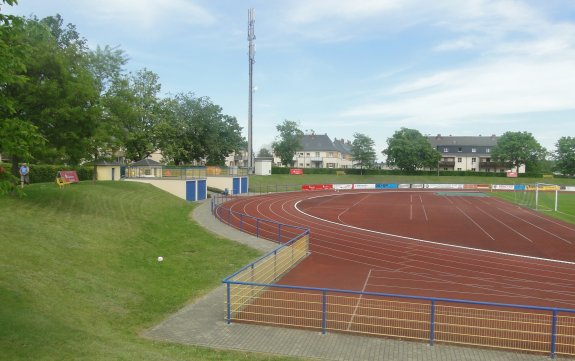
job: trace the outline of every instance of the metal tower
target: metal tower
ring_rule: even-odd
[[[253,133],[252,125],[253,107],[253,85],[252,81],[253,69],[253,65],[255,62],[255,45],[254,41],[256,37],[254,32],[255,14],[255,10],[252,8],[248,10],[248,33],[249,55],[249,93],[248,116],[248,169],[249,173],[252,173],[254,168],[253,159],[254,161],[253,148],[253,141],[252,137]]]

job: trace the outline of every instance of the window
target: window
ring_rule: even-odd
[[[442,170],[447,171],[448,171],[448,168],[445,168]]]
[[[444,148],[443,151],[444,153],[448,153],[449,151],[449,149],[448,148]]]
[[[303,163],[299,163],[299,167],[303,167]]]
[[[462,147],[459,147],[458,150],[458,152],[462,152]]]
[[[476,170],[476,168],[471,168],[471,171],[475,172]]]
[[[476,163],[476,158],[474,157],[471,159],[472,163]]]
[[[329,158],[333,157],[333,152],[328,152],[328,157],[331,157]]]
[[[486,153],[490,153],[490,148],[486,148]]]
[[[458,163],[461,163],[462,162],[462,158],[460,157],[457,158]]]
[[[306,167],[310,167],[310,164],[308,163],[307,162]]]
[[[458,172],[459,171],[463,170],[461,168],[457,168]]]
[[[320,157],[320,152],[315,152],[315,156],[318,157]]]
[[[471,152],[472,150],[472,153],[476,153],[477,152],[477,148],[472,148]]]
[[[310,156],[310,153],[306,153],[307,156]]]

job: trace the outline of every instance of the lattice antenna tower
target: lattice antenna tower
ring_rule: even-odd
[[[254,41],[256,37],[254,32],[255,14],[255,9],[251,8],[248,11],[248,39],[249,53],[248,51],[249,59],[249,82],[248,127],[248,169],[251,174],[254,168],[253,159],[254,161],[253,149],[253,130],[252,126],[253,110],[253,94],[254,90],[252,76],[253,78],[253,65],[255,62],[255,45]]]

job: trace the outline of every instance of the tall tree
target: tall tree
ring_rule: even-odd
[[[351,152],[353,160],[355,164],[360,166],[361,174],[363,174],[363,167],[369,168],[373,167],[373,165],[376,159],[375,143],[370,137],[364,134],[360,133],[354,133],[354,139],[352,143]]]
[[[536,140],[531,133],[525,132],[507,132],[498,138],[497,146],[492,151],[492,156],[495,160],[503,163],[519,172],[519,167],[522,165],[534,164],[544,159],[547,152]]]
[[[554,157],[556,161],[555,170],[565,175],[575,175],[575,137],[566,136],[559,139],[556,144],[556,150],[554,154]]]
[[[60,15],[39,20],[34,18],[23,21],[23,35],[18,38],[22,48],[27,50],[23,59],[23,66],[17,76],[26,80],[22,82],[12,82],[0,87],[1,96],[9,106],[1,109],[1,117],[21,124],[9,128],[20,132],[25,129],[36,134],[31,139],[46,139],[46,145],[40,149],[30,149],[30,153],[36,158],[47,161],[63,161],[76,164],[87,156],[87,140],[92,136],[95,122],[99,115],[99,110],[97,106],[98,94],[93,78],[86,66],[86,58],[87,48],[84,39],[80,37],[72,24],[64,25]],[[13,169],[22,154],[12,154]]]
[[[430,144],[424,136],[417,130],[402,127],[399,131],[396,131],[392,137],[387,139],[388,147],[381,152],[387,157],[386,163],[390,166],[395,166],[406,172],[413,172],[419,168],[427,167],[432,168],[437,167],[441,156]]]
[[[283,123],[275,126],[279,133],[272,145],[273,152],[281,159],[281,163],[285,166],[289,166],[293,165],[293,159],[300,145],[300,141],[304,134],[299,128],[297,122],[285,119]]]
[[[246,143],[241,134],[242,129],[235,118],[221,113],[223,108],[213,103],[206,97],[196,98],[192,93],[187,94],[179,94],[172,98],[165,99],[162,103],[164,118],[158,123],[156,134],[158,138],[158,145],[161,150],[165,160],[179,164],[205,160],[208,165],[223,165],[227,156],[232,153],[240,150]]]
[[[111,84],[106,94],[105,106],[113,122],[120,127],[120,138],[125,149],[127,158],[135,161],[143,159],[158,149],[156,134],[156,126],[162,118],[162,108],[158,95],[161,89],[158,75],[146,69],[115,79]]]

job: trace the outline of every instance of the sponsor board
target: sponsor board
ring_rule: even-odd
[[[375,185],[376,189],[397,189],[398,187],[398,185],[396,184],[377,184]]]
[[[302,190],[304,191],[323,190],[332,190],[333,188],[333,184],[311,184],[307,185],[302,185]]]
[[[399,183],[398,188],[402,189],[411,188],[411,184],[400,184]]]
[[[522,191],[526,190],[526,186],[524,185],[514,185],[514,190],[518,190]]]
[[[493,185],[492,184],[491,189],[496,190],[515,190],[515,185]]]
[[[79,180],[76,171],[59,171],[59,177],[64,179],[69,183],[75,183],[79,182]]]
[[[540,185],[539,187],[530,185],[527,185],[526,188],[528,190],[534,191],[538,189],[540,191],[552,191],[559,190],[560,188],[559,186],[555,185]]]
[[[353,189],[353,184],[334,184],[333,187],[333,189],[338,190],[349,190]]]
[[[376,185],[374,184],[354,184],[354,189],[376,189]]]
[[[565,189],[565,191],[575,192],[575,187],[571,186],[566,186]]]
[[[290,175],[303,175],[303,169],[290,169]]]
[[[465,185],[461,184],[425,184],[425,188],[432,189],[463,189]]]
[[[418,189],[424,188],[424,184],[411,184],[411,186],[410,184],[411,188]]]

